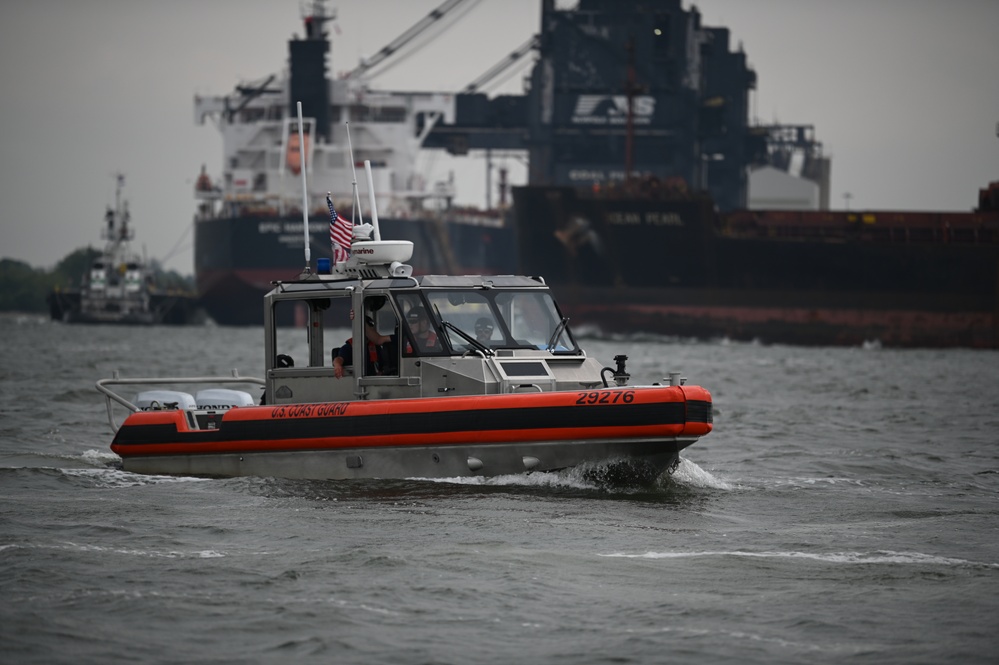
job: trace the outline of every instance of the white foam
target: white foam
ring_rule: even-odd
[[[674,480],[684,485],[693,487],[726,490],[726,491],[735,489],[733,485],[717,477],[706,471],[693,462],[684,458],[680,458],[680,463],[672,476]]]
[[[132,548],[113,547],[66,542],[61,544],[43,545],[20,544],[7,546],[19,549],[49,549],[80,552],[91,552],[143,557],[178,559],[185,558],[189,559],[214,558],[222,558],[228,556],[226,553],[214,550],[201,550],[186,552],[173,550],[167,551],[148,550]]]
[[[514,486],[545,487],[590,490],[604,489],[603,485],[587,478],[586,473],[592,470],[592,466],[584,465],[557,472],[529,472],[488,477],[476,476],[440,478],[408,478],[414,480],[464,485],[485,486]],[[734,490],[734,486],[704,470],[694,462],[681,458],[679,466],[672,476],[673,480],[683,485],[691,487],[727,490]],[[622,490],[626,488],[616,488]]]
[[[93,464],[103,466],[120,462],[121,458],[116,454],[110,451],[90,449],[84,452],[81,456],[84,461]]]
[[[871,552],[843,552],[815,553],[790,551],[786,552],[708,551],[682,552],[648,552],[636,554],[620,553],[602,554],[597,556],[614,558],[661,559],[675,559],[729,556],[734,557],[788,559],[801,559],[833,564],[885,564],[982,567],[991,568],[999,568],[999,563],[983,563],[948,557],[943,557],[915,552],[900,552],[880,550]]]
[[[132,473],[116,469],[59,469],[64,475],[92,480],[97,487],[104,488],[119,488],[168,483],[207,482],[207,479],[185,476],[146,475]]]
[[[860,479],[841,477],[791,477],[770,481],[770,483],[776,486],[785,486],[798,487],[824,485],[850,485],[863,487],[867,484]]]
[[[598,485],[584,481],[567,473],[547,472],[533,472],[529,473],[501,475],[492,477],[473,476],[465,477],[433,478],[409,478],[415,480],[464,485],[483,486],[518,486],[541,487],[558,487],[576,489],[599,489]]]

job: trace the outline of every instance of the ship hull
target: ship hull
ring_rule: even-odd
[[[220,325],[261,325],[263,321],[262,298],[272,287],[273,281],[297,279],[305,266],[303,221],[299,216],[242,216],[198,220],[195,224],[195,276],[200,302],[210,317]],[[415,274],[496,274],[513,272],[516,267],[515,237],[512,227],[497,219],[485,220],[481,223],[427,219],[384,218],[379,220],[380,233],[384,239],[413,241],[414,253],[411,262]],[[310,220],[310,247],[312,270],[320,257],[331,257],[328,220]]]
[[[823,292],[656,288],[607,288],[564,285],[554,287],[563,311],[577,327],[588,324],[610,334],[648,333],[697,338],[719,338],[812,346],[820,345],[841,346],[877,342],[891,347],[968,348],[999,348],[999,334],[995,312],[988,309],[990,303],[944,297],[912,299],[901,293],[867,293],[862,297],[846,292]]]
[[[144,302],[124,302],[119,299],[100,299],[84,298],[80,289],[59,289],[50,292],[47,299],[51,319],[67,323],[133,325],[186,325],[203,322],[204,316],[197,299],[193,294],[179,293],[151,293]]]
[[[524,187],[514,191],[521,271],[542,273],[558,295],[563,311],[577,328],[588,323],[607,333],[645,333],[811,345],[853,345],[876,341],[888,346],[999,348],[999,217],[968,213],[934,216],[918,213],[885,213],[861,215],[853,221],[831,214],[715,214],[705,200],[586,199],[570,188]]]

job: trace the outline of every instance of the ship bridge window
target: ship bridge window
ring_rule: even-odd
[[[239,115],[240,122],[245,123],[251,123],[260,121],[264,119],[266,115],[266,109],[262,108],[246,108],[241,111]]]
[[[391,123],[401,123],[406,121],[406,107],[380,107],[360,105],[352,105],[350,108],[350,116],[351,120],[358,122]]]

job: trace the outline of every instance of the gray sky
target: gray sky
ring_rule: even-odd
[[[288,37],[302,31],[297,0],[4,0],[0,5],[0,155],[0,256],[21,259],[37,267],[49,267],[78,246],[99,245],[104,207],[113,201],[115,171],[124,171],[138,246],[167,264],[185,274],[193,271],[190,225],[194,209],[193,182],[203,162],[215,176],[221,171],[221,139],[212,125],[194,125],[193,95],[227,93],[239,82],[279,72],[286,65]],[[741,43],[759,79],[753,107],[760,121],[812,124],[833,161],[831,206],[841,208],[847,191],[853,209],[968,210],[976,205],[978,189],[999,178],[999,39],[999,2],[987,0],[699,0],[704,24],[730,28],[734,47]],[[541,0],[484,0],[427,47],[375,80],[383,89],[457,91],[538,31]],[[439,0],[338,0],[331,69],[334,74],[354,66],[360,56],[373,53],[439,4]],[[425,164],[439,179],[456,170],[460,203],[484,204],[484,167],[480,157],[456,161],[427,154]],[[522,73],[510,77],[500,91],[521,92]],[[510,162],[514,183],[523,178],[524,168]]]

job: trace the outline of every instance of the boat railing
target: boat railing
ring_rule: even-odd
[[[254,377],[243,377],[238,375],[238,370],[232,369],[232,376],[171,377],[121,378],[117,369],[113,373],[112,378],[98,380],[95,385],[96,389],[105,396],[108,421],[113,431],[117,432],[119,427],[114,418],[112,402],[116,402],[132,412],[137,412],[141,409],[108,386],[133,386],[199,384],[253,384],[261,386],[266,386],[265,380]]]

